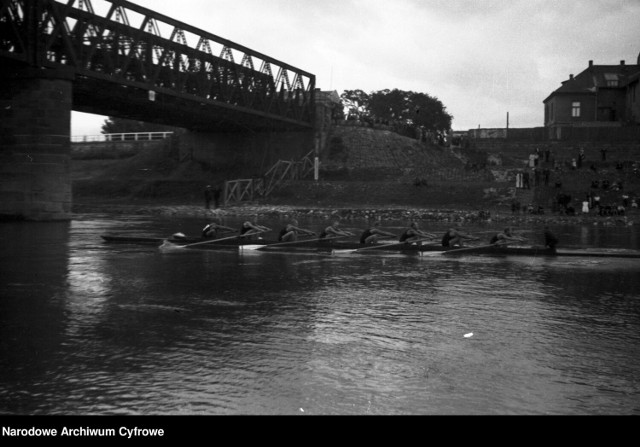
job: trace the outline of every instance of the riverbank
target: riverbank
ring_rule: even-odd
[[[160,203],[156,202],[118,203],[114,201],[101,202],[85,200],[81,203],[74,203],[73,212],[77,214],[93,213],[137,215],[156,215],[165,217],[198,218],[206,219],[236,217],[245,217],[259,220],[264,218],[275,219],[300,218],[326,220],[338,219],[343,221],[364,220],[374,220],[391,221],[414,220],[423,222],[493,223],[497,225],[529,226],[552,225],[633,226],[640,216],[637,210],[632,210],[627,216],[601,216],[593,214],[578,214],[573,216],[556,214],[514,214],[495,209],[476,210],[451,206],[435,209],[406,207],[393,205],[369,207],[364,206],[318,207],[300,206],[250,202],[207,210],[203,206]]]
[[[512,146],[493,153],[467,150],[456,152],[452,149],[418,143],[414,140],[388,132],[360,129],[341,128],[335,130],[331,143],[321,158],[320,181],[301,179],[281,184],[267,195],[252,201],[239,203],[214,210],[205,210],[203,192],[207,184],[219,184],[218,171],[207,163],[189,158],[175,157],[169,146],[162,148],[140,148],[122,158],[104,158],[112,153],[98,148],[75,156],[72,163],[73,213],[137,214],[208,219],[241,216],[285,220],[291,217],[319,220],[361,220],[447,222],[494,224],[497,228],[507,225],[519,226],[564,225],[628,226],[640,221],[638,211],[627,206],[626,215],[597,215],[595,211],[566,215],[555,211],[559,193],[573,197],[572,208],[580,211],[586,192],[597,193],[606,209],[616,209],[622,198],[622,192],[613,188],[594,190],[591,184],[593,173],[568,171],[562,173],[562,188],[541,186],[528,190],[514,188],[514,171],[522,168],[529,152]],[[625,174],[615,173],[625,183],[625,193],[631,200],[637,196],[638,180],[630,169]],[[544,214],[532,214],[521,212],[525,205],[543,209]],[[603,178],[613,179],[610,166],[600,163]],[[633,158],[630,152],[617,152],[620,162]],[[519,213],[510,212],[514,201],[520,202]],[[235,174],[224,171],[224,180],[233,179]],[[230,188],[237,192],[246,187],[233,184]],[[483,169],[468,169],[469,165],[482,165]]]

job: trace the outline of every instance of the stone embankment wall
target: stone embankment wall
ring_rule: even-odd
[[[267,132],[227,133],[204,133],[188,132],[179,136],[177,142],[179,157],[181,161],[196,161],[210,166],[226,176],[227,180],[263,175],[269,169],[280,160],[299,160],[314,149],[314,131]]]
[[[506,162],[519,167],[524,165],[530,154],[538,148],[542,151],[549,147],[554,159],[558,159],[562,162],[570,162],[572,158],[577,157],[580,148],[584,149],[587,160],[601,161],[601,149],[606,149],[608,161],[617,160],[640,161],[640,141],[614,142],[585,141],[581,142],[549,141],[545,142],[535,141],[516,141],[501,139],[477,139],[470,141],[469,149],[484,152],[490,157],[498,155]]]

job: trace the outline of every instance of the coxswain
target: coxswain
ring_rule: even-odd
[[[556,235],[551,232],[548,226],[544,226],[544,235],[545,247],[549,248],[554,251],[556,250],[556,245],[557,245],[559,241]]]

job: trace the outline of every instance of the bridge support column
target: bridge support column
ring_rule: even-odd
[[[72,101],[72,75],[63,70],[21,69],[21,70],[0,70],[0,220],[32,220],[36,221],[71,220],[70,132]]]

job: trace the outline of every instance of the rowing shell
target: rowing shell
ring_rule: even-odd
[[[535,246],[494,246],[471,247],[463,249],[453,249],[435,252],[422,251],[418,254],[422,256],[433,256],[439,254],[450,256],[459,255],[486,255],[509,256],[538,256],[561,257],[589,257],[612,258],[640,258],[640,250],[601,248],[552,249],[547,247]]]
[[[102,235],[103,242],[114,243],[144,245],[159,245],[166,241],[179,246],[206,243],[212,243],[212,246],[202,245],[198,248],[230,247],[235,248],[240,245],[247,244],[255,244],[257,241],[239,239],[239,236],[217,240],[213,240],[209,238],[193,237],[176,238],[172,237],[167,238],[151,237],[128,236],[112,235]],[[260,240],[260,244],[265,245],[276,243],[276,241]]]
[[[488,246],[456,248],[445,248],[435,244],[412,245],[404,243],[381,243],[364,246],[358,242],[338,241],[321,241],[314,239],[299,241],[295,243],[278,247],[279,241],[259,240],[239,240],[235,239],[197,246],[198,249],[235,249],[245,251],[267,252],[272,251],[289,251],[294,252],[314,250],[319,251],[328,251],[333,254],[342,254],[339,252],[370,254],[395,252],[425,256],[436,256],[443,253],[448,256],[463,255],[495,255],[579,257],[625,258],[640,258],[640,250],[605,248],[559,248],[555,251],[544,247],[511,245],[505,246]],[[161,245],[167,238],[109,235],[102,235],[104,242],[150,245]],[[169,238],[170,242],[179,245],[185,245],[207,241],[209,239],[195,237],[176,239]]]

